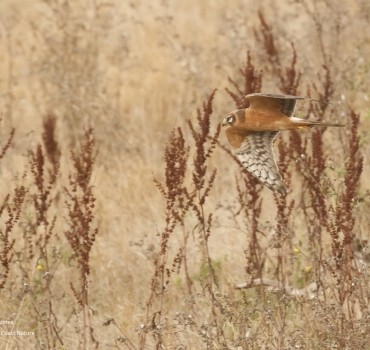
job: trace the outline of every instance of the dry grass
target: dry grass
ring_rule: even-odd
[[[370,349],[369,227],[369,153],[370,108],[367,82],[370,78],[370,41],[366,33],[370,19],[370,7],[367,1],[344,1],[284,0],[209,2],[196,0],[140,2],[71,0],[3,0],[0,4],[0,136],[0,321],[11,321],[15,324],[0,324],[0,333],[18,330],[35,333],[28,336],[0,335],[0,348],[5,349],[317,349]],[[218,124],[227,112],[246,103],[244,94],[259,90],[312,96],[332,104],[300,104],[298,114],[347,124],[345,129],[287,133],[276,144],[282,175],[291,191],[285,198],[273,194],[244,173],[232,156]]]

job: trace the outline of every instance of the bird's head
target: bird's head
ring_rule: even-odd
[[[224,120],[223,118],[222,126],[226,127],[230,127],[232,126],[237,127],[244,121],[245,117],[245,109],[239,109],[232,112],[225,116]]]

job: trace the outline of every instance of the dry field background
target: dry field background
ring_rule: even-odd
[[[0,349],[370,349],[369,216],[370,202],[369,183],[370,77],[370,5],[368,1],[263,0],[198,1],[4,0],[0,1],[0,177],[0,320],[14,320],[14,325],[0,325],[0,332],[20,330],[35,333],[30,336],[0,335]],[[287,197],[276,196],[247,177],[233,160],[222,132],[218,136],[218,125],[226,113],[245,104],[243,94],[255,91],[296,94],[332,102],[328,105],[304,102],[298,106],[297,115],[345,123],[346,128],[285,134],[275,145],[283,175],[291,190]]]

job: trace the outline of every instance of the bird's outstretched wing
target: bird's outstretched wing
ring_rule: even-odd
[[[281,194],[287,194],[287,189],[278,170],[273,151],[273,142],[279,131],[274,131],[272,132],[250,132],[245,138],[239,149],[236,150],[237,157],[247,171],[257,178],[262,183],[274,191],[277,191]]]
[[[254,93],[246,96],[246,99],[251,103],[249,108],[254,109],[264,109],[277,110],[289,117],[293,116],[297,100],[305,100],[305,98],[297,96],[289,95],[268,94],[258,93]]]

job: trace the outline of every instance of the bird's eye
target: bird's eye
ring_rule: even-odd
[[[234,122],[235,118],[234,116],[229,116],[226,118],[226,122],[229,124],[232,124]]]

